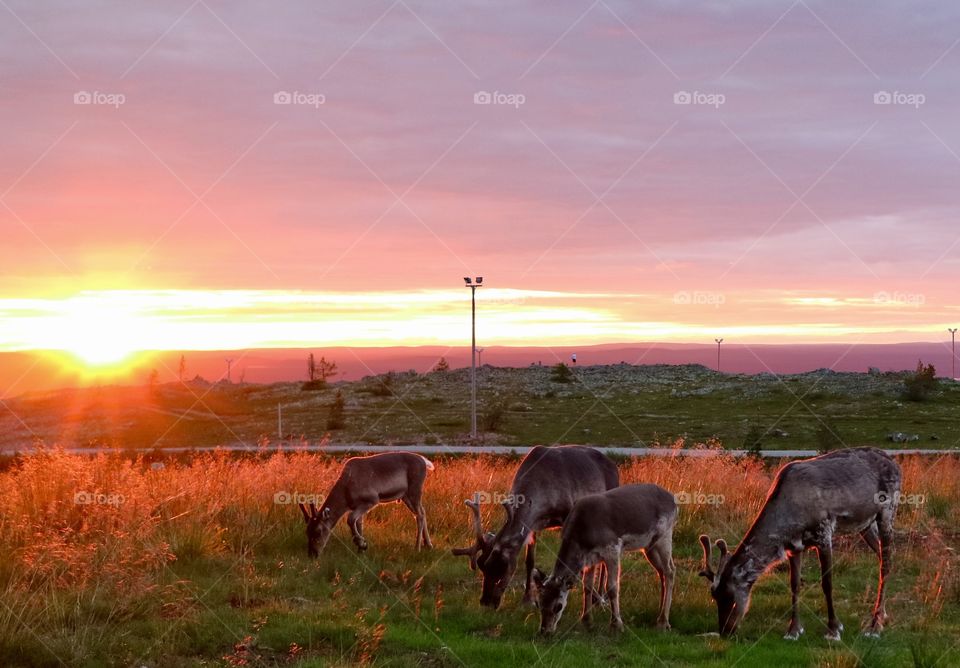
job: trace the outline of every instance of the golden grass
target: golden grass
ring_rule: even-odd
[[[302,530],[297,506],[274,503],[277,493],[323,494],[332,485],[342,462],[322,454],[278,453],[243,459],[223,454],[198,455],[190,461],[157,467],[120,456],[78,456],[55,449],[20,460],[0,475],[0,596],[0,634],[17,634],[23,629],[85,624],[76,614],[98,615],[98,621],[120,619],[140,613],[175,615],[181,592],[161,576],[170,561],[229,555],[234,559],[277,544]],[[654,482],[674,492],[714,501],[682,506],[676,535],[689,543],[703,529],[723,532],[734,544],[761,505],[776,471],[757,461],[721,455],[705,458],[674,456],[630,460],[620,465],[622,482]],[[956,556],[941,537],[956,534],[955,511],[960,505],[960,460],[953,457],[932,458],[906,457],[900,460],[904,475],[904,494],[924,495],[924,503],[902,506],[897,525],[907,544],[920,540],[931,559],[920,559],[913,595],[932,619],[946,603],[960,603],[960,588]],[[506,492],[518,462],[491,456],[436,459],[437,467],[429,476],[424,501],[437,548],[470,542],[467,513],[460,502],[478,490]],[[370,540],[414,542],[414,522],[404,509],[373,512],[365,530]],[[417,591],[416,605],[432,606],[438,616],[443,605],[442,593]],[[364,639],[365,655],[373,656],[384,632],[374,627]],[[491,506],[484,509],[485,526],[500,523],[501,511]]]

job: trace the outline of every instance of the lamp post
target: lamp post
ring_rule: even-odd
[[[482,367],[482,354],[484,351],[484,347],[480,347],[476,349],[478,358],[478,366]]]
[[[477,355],[476,338],[476,304],[475,297],[477,288],[481,287],[483,279],[482,277],[476,277],[475,280],[470,277],[464,277],[466,287],[471,288],[471,315],[472,327],[471,350],[471,438],[476,439],[477,435],[476,387],[476,359]]]
[[[952,369],[951,378],[956,380],[956,372],[955,368],[956,366],[955,343],[955,335],[958,330],[955,326],[954,328],[948,328],[948,330],[951,334],[951,342],[952,364]]]
[[[717,371],[720,372],[720,344],[723,342],[724,338],[714,338],[717,345]]]
[[[232,364],[234,360],[231,358],[226,358],[225,361],[227,365],[227,382],[232,384]]]

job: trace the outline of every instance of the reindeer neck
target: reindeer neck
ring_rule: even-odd
[[[336,521],[350,509],[346,497],[346,486],[342,480],[338,480],[330,491],[323,503],[321,510],[324,508],[330,508],[331,512],[331,518]]]
[[[784,552],[782,539],[773,537],[777,534],[767,526],[767,518],[760,516],[754,523],[743,540],[731,556],[724,570],[730,576],[739,581],[743,581],[752,586],[760,576],[770,565],[783,559]]]
[[[527,538],[531,532],[532,514],[529,504],[520,504],[515,510],[512,516],[503,526],[498,533],[496,541],[498,545],[518,548],[526,542]]]

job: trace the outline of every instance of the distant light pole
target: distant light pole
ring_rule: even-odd
[[[471,345],[471,438],[476,439],[477,435],[476,387],[476,359],[477,355],[476,338],[476,304],[475,299],[476,289],[482,286],[483,277],[476,277],[475,282],[469,277],[464,277],[465,284],[471,291],[472,338]]]
[[[482,367],[482,354],[484,351],[484,347],[480,347],[476,349],[478,358],[478,366]]]
[[[723,342],[724,338],[714,338],[717,345],[717,371],[720,372],[720,344]]]
[[[225,359],[227,366],[227,377],[228,383],[232,383],[231,375],[232,371],[232,364],[234,360],[231,358],[227,358]]]
[[[952,363],[952,371],[951,378],[956,380],[956,368],[955,339],[955,335],[959,328],[953,327],[955,328],[948,328],[948,330],[951,334],[951,341]]]

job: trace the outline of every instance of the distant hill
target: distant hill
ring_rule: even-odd
[[[243,374],[246,381],[259,383],[305,379],[306,357],[309,352],[335,360],[340,372],[336,379],[355,380],[371,374],[412,369],[421,372],[431,369],[442,356],[453,369],[470,366],[469,347],[424,346],[419,347],[362,348],[264,349],[241,351],[198,351],[185,353],[188,379],[198,375],[213,381],[226,374],[225,357],[233,358],[233,380]],[[940,376],[949,376],[951,367],[950,342],[917,342],[893,344],[811,344],[743,345],[724,342],[721,353],[721,369],[726,372],[749,373],[800,373],[820,368],[864,372],[873,366],[883,371],[913,369],[919,359],[935,365]],[[716,365],[716,345],[699,344],[638,343],[584,346],[530,347],[489,346],[483,349],[483,364],[506,367],[524,367],[533,364],[553,365],[560,361],[571,363],[571,355],[576,353],[578,365],[612,364],[622,362],[633,364],[701,364],[713,369]],[[34,353],[0,353],[0,397],[9,397],[28,391],[83,385],[79,376],[62,368],[61,364]],[[147,356],[135,364],[124,376],[102,379],[103,383],[144,384],[151,369],[157,369],[161,383],[176,379],[180,352],[163,352]]]

